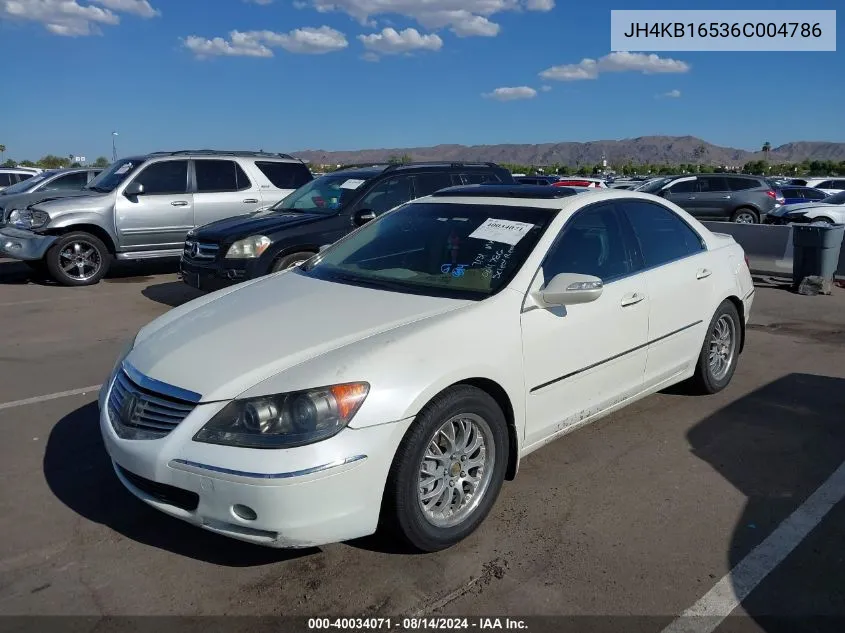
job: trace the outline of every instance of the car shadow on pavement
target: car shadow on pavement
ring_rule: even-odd
[[[195,289],[180,281],[175,282],[167,282],[148,286],[141,291],[142,295],[151,300],[171,307],[177,307],[206,294],[205,292]]]
[[[60,501],[80,515],[90,520],[107,526],[126,537],[140,543],[213,564],[232,567],[245,567],[266,565],[311,555],[320,551],[316,548],[296,550],[272,549],[235,540],[206,531],[157,511],[136,498],[124,488],[115,475],[100,434],[97,402],[92,402],[64,416],[54,427],[47,442],[43,465],[44,475],[51,490]]]
[[[733,569],[821,486],[845,461],[845,380],[827,376],[793,373],[766,385],[732,403],[693,427],[687,435],[693,453],[709,464],[748,499],[733,533],[727,555],[729,568]],[[836,616],[840,625],[845,614],[845,601],[841,589],[845,584],[845,561],[841,552],[841,543],[845,534],[845,523],[840,519],[835,526],[831,518],[823,520],[811,533],[742,603],[744,609],[764,631],[806,630],[809,616]],[[724,623],[718,630],[722,633],[749,630],[738,621]],[[735,591],[740,594],[744,580],[732,576]],[[845,506],[843,500],[836,509],[842,516]],[[700,520],[707,520],[705,511]]]
[[[101,283],[135,283],[152,280],[156,275],[171,274],[178,271],[179,259],[169,258],[153,261],[128,262],[120,261],[113,262],[106,276]],[[37,270],[20,261],[8,260],[0,262],[0,284],[17,284],[58,285],[49,276],[46,270]]]

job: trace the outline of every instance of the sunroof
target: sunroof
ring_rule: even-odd
[[[431,195],[438,197],[452,196],[469,197],[500,197],[534,199],[558,199],[578,195],[578,190],[572,188],[537,185],[505,184],[475,184],[449,187],[438,191]]]

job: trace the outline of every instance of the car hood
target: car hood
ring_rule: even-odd
[[[815,208],[826,208],[832,206],[838,206],[836,205],[832,205],[818,201],[813,202],[783,205],[769,215],[783,216],[795,212],[801,212]]]
[[[253,213],[222,219],[202,226],[195,230],[191,236],[197,239],[219,242],[227,239],[234,240],[253,235],[273,233],[282,230],[316,222],[331,216],[319,214],[298,213],[288,213],[281,211],[260,211]]]
[[[135,346],[125,361],[146,376],[200,394],[204,402],[232,399],[267,378],[326,353],[381,333],[475,303],[470,301],[403,294],[313,279],[297,271],[285,271],[201,298],[175,309],[149,324],[139,332]]]
[[[0,196],[0,207],[8,209],[16,208],[21,209],[34,204],[38,204],[45,201],[84,196],[90,196],[92,192],[80,190],[78,191],[41,191],[25,193],[11,194]]]
[[[110,204],[111,194],[98,193],[87,190],[76,192],[51,192],[35,202],[31,202],[30,206],[46,212],[52,217],[59,213],[73,211],[98,211],[105,205]]]

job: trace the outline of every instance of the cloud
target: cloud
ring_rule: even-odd
[[[99,34],[101,25],[115,26],[121,22],[118,13],[128,13],[147,18],[157,17],[161,13],[152,7],[148,0],[91,0],[92,4],[81,5],[75,0],[0,0],[0,20],[5,19],[37,22],[41,24],[49,31],[57,35],[72,37]]]
[[[552,90],[552,86],[548,85],[543,85],[542,84],[541,89],[544,92],[548,92]]]
[[[689,71],[690,66],[685,62],[668,58],[662,58],[654,54],[619,52],[613,52],[596,60],[587,58],[578,63],[551,67],[541,72],[540,77],[547,80],[568,81],[595,79],[602,73],[623,72],[638,72],[644,74],[673,73],[684,73]]]
[[[275,0],[243,0],[244,2],[249,3],[260,5],[266,5],[270,4]],[[294,1],[294,5],[298,4]]]
[[[259,31],[230,31],[228,40],[218,37],[207,39],[192,35],[184,39],[184,46],[195,54],[196,58],[205,58],[215,56],[273,57],[272,48],[281,48],[294,54],[323,54],[341,50],[348,46],[348,42],[344,34],[327,26],[317,28],[307,27],[296,29],[287,33],[279,33],[267,30]]]
[[[361,59],[368,62],[376,62],[380,61],[379,55],[371,51],[368,51],[361,55]]]
[[[681,91],[677,89],[673,89],[673,90],[661,94],[660,97],[671,98],[680,98],[681,96]]]
[[[367,50],[383,54],[393,54],[406,53],[419,50],[439,51],[444,43],[441,38],[435,34],[422,35],[415,28],[407,28],[400,32],[391,27],[386,27],[379,33],[357,36]]]
[[[402,16],[414,20],[427,29],[449,28],[457,35],[462,37],[475,36],[495,36],[500,32],[500,25],[488,19],[493,15],[504,12],[529,11],[548,11],[555,7],[554,0],[310,0],[313,7],[320,12],[344,12],[365,25],[374,16],[389,14]]]
[[[501,101],[507,101],[533,99],[538,95],[536,90],[527,86],[521,86],[519,87],[503,87],[497,88],[491,92],[481,94],[485,98]]]

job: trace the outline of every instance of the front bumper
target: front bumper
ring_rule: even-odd
[[[42,259],[50,247],[58,238],[58,236],[42,235],[26,230],[7,226],[0,229],[0,257],[4,257],[27,261],[38,260]]]
[[[246,449],[205,444],[193,441],[192,436],[227,403],[200,404],[167,436],[154,440],[122,440],[115,434],[106,405],[110,387],[105,387],[100,398],[100,426],[106,448],[113,462],[117,476],[128,490],[145,502],[161,511],[213,532],[245,541],[276,548],[302,548],[353,539],[374,533],[378,524],[382,495],[393,456],[412,419],[361,429],[347,429],[325,441],[293,449],[271,450]],[[252,520],[242,518],[244,506],[256,514]]]
[[[180,261],[180,278],[187,284],[195,288],[205,291],[214,291],[256,278],[267,273],[267,265],[262,258],[251,260],[223,260],[198,263],[184,257]]]

